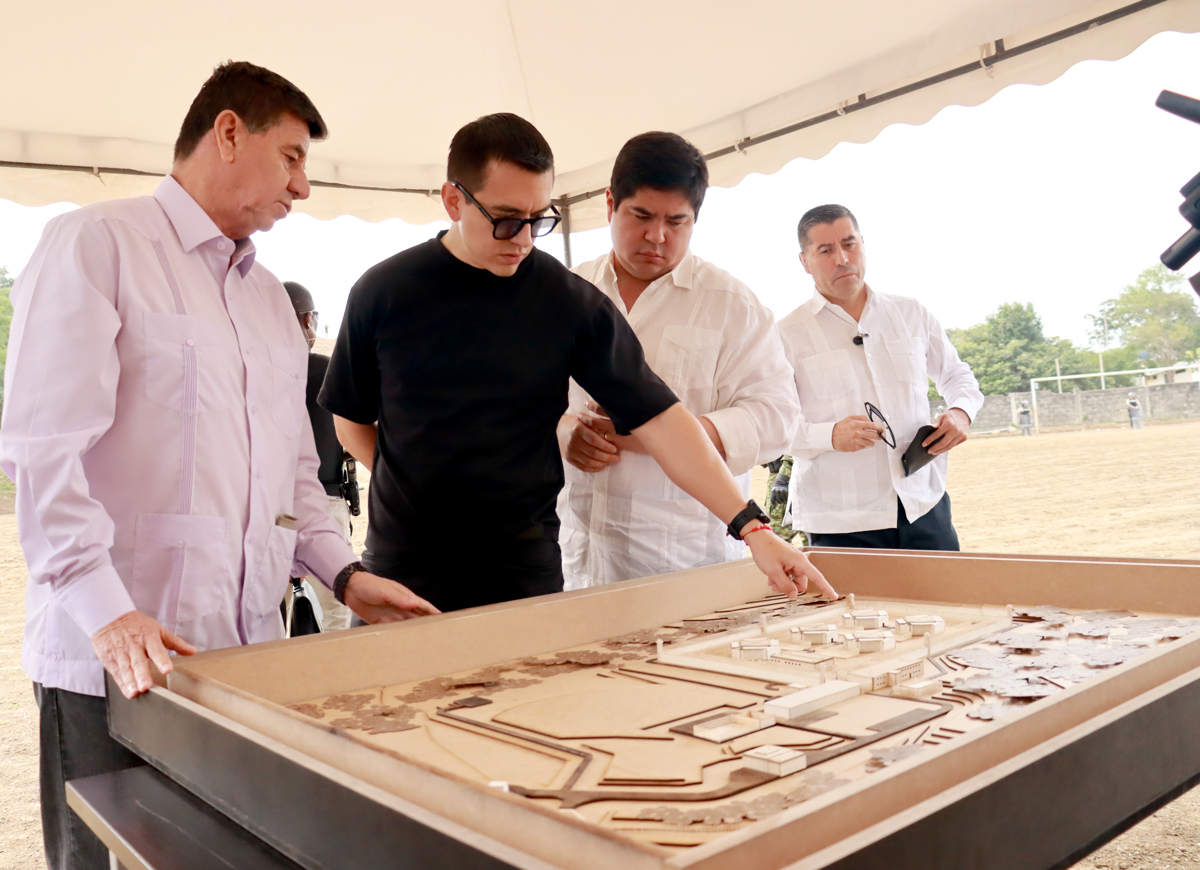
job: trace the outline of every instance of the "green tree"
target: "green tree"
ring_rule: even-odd
[[[1097,344],[1102,340],[1103,320],[1107,317],[1109,343],[1131,350],[1134,358],[1144,352],[1147,356],[1143,358],[1148,366],[1166,366],[1182,360],[1195,358],[1200,347],[1200,307],[1194,294],[1184,287],[1184,276],[1169,272],[1161,263],[1145,270],[1115,298],[1103,302],[1099,315],[1089,316],[1094,326],[1090,333]]]
[[[983,322],[969,328],[948,330],[949,337],[961,356],[971,367],[986,395],[999,395],[1029,390],[1030,378],[1054,375],[1056,359],[1063,375],[1096,371],[1098,367],[1097,354],[1074,345],[1070,340],[1045,336],[1041,320],[1030,303],[1004,303]],[[1079,382],[1080,389],[1090,388],[1091,384]]]

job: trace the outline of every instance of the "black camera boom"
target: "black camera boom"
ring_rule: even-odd
[[[1179,208],[1181,214],[1190,225],[1189,229],[1160,256],[1161,262],[1170,270],[1177,271],[1200,252],[1200,173],[1196,174],[1179,190],[1185,201]],[[1156,106],[1162,109],[1194,123],[1200,124],[1200,101],[1168,90],[1162,90],[1156,101]],[[1200,273],[1191,277],[1190,282],[1194,290],[1200,295]]]

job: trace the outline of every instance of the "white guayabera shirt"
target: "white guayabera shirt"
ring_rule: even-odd
[[[818,293],[778,323],[804,414],[790,446],[794,461],[788,510],[793,528],[816,533],[844,533],[897,527],[897,495],[911,523],[932,509],[944,495],[947,463],[945,453],[906,479],[900,458],[920,427],[929,423],[928,380],[932,378],[948,408],[960,408],[973,420],[985,401],[970,367],[960,359],[939,322],[915,299],[872,292],[868,286],[866,304],[859,322]],[[836,452],[831,444],[835,423],[852,415],[866,416],[864,403],[869,401],[882,411],[896,437],[895,449],[881,442],[857,452]],[[853,343],[857,335],[864,335],[861,346]]]
[[[104,201],[53,219],[12,291],[14,314],[7,359],[0,467],[16,483],[18,529],[29,572],[22,662],[31,679],[47,687],[103,697],[105,674],[89,639],[93,633],[134,608],[152,617],[203,651],[282,638],[280,606],[290,576],[315,576],[329,584],[355,557],[329,512],[305,401],[308,351],[286,293],[276,277],[256,262],[253,242],[229,240],[180,184],[168,175],[152,197]]]
[[[625,315],[642,344],[650,367],[669,385],[689,411],[710,420],[721,436],[728,465],[748,497],[750,468],[782,455],[800,416],[790,367],[785,359],[773,315],[742,282],[689,252],[675,269],[646,288],[630,312],[620,297],[611,253],[573,270],[605,293]],[[651,456],[625,451],[617,463],[598,473],[585,473],[564,462],[566,482],[558,503],[566,589],[582,588],[727,561],[744,555],[745,545],[728,537],[723,524],[670,480]],[[572,380],[569,413],[579,413],[589,396]]]

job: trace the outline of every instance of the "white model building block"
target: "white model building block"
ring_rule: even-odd
[[[812,671],[819,671],[822,666],[832,666],[833,661],[832,657],[805,650],[794,650],[784,649],[770,657],[770,661]]]
[[[914,636],[943,633],[946,629],[946,624],[943,618],[939,616],[930,614],[922,614],[924,615],[908,616],[907,620]]]
[[[748,714],[732,713],[727,715],[719,716],[693,726],[692,736],[715,743],[720,743],[770,727],[775,724],[775,717],[765,714]]]
[[[784,747],[772,745],[764,745],[744,752],[742,756],[748,768],[779,776],[786,776],[804,769],[806,765],[806,757],[804,753]]]
[[[844,615],[844,620],[848,617],[855,629],[879,629],[884,627],[888,618],[888,613],[884,610],[852,610]]]
[[[935,678],[927,680],[913,680],[896,686],[893,693],[895,696],[907,698],[922,698],[936,695],[944,689],[944,682],[940,679]]]
[[[888,672],[888,685],[893,686],[897,686],[910,680],[918,679],[923,676],[924,670],[924,659],[918,661],[906,664]]]
[[[800,638],[804,641],[815,646],[833,643],[837,640],[839,635],[838,628],[835,624],[828,624],[823,626],[806,627],[799,629]]]
[[[764,705],[764,712],[778,720],[792,719],[811,711],[860,695],[862,688],[859,683],[840,680],[829,680],[819,685],[803,689],[797,692],[767,701]]]
[[[854,634],[859,643],[860,652],[866,654],[880,652],[896,648],[896,639],[894,633],[889,630],[881,629],[877,630],[859,631]]]
[[[780,640],[768,638],[755,638],[746,640],[731,642],[731,653],[733,658],[747,660],[767,660],[780,651]]]

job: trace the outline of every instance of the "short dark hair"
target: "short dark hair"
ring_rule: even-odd
[[[315,304],[312,296],[309,290],[297,282],[291,281],[282,282],[287,292],[296,314],[299,315],[314,310]]]
[[[493,159],[511,163],[530,172],[541,174],[554,169],[554,159],[550,146],[540,132],[528,121],[512,113],[497,113],[480,117],[459,129],[450,143],[447,168],[447,179],[474,194],[485,184],[488,165]]]
[[[797,231],[801,251],[804,251],[808,243],[808,233],[815,226],[834,223],[843,218],[849,218],[856,232],[862,235],[857,220],[850,210],[844,206],[836,204],[826,204],[811,209],[804,214],[799,222]]]
[[[707,164],[701,152],[683,137],[673,133],[653,131],[641,134],[630,139],[620,150],[613,167],[610,185],[615,207],[644,187],[659,191],[678,191],[687,196],[697,218],[708,186]]]
[[[261,133],[277,124],[284,114],[291,114],[307,125],[312,141],[321,141],[328,135],[326,124],[310,99],[285,78],[269,70],[244,61],[229,61],[217,67],[191,104],[175,144],[174,160],[189,158],[202,139],[213,127],[218,115],[225,110],[233,111],[252,133]]]

